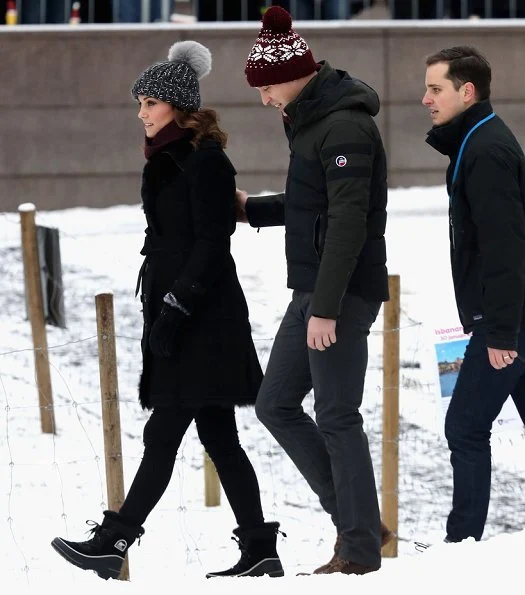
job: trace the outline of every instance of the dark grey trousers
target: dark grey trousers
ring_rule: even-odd
[[[368,358],[367,336],[382,304],[350,295],[344,296],[341,316],[337,319],[336,343],[324,351],[308,349],[306,341],[312,293],[295,292],[284,316],[274,342],[265,374],[255,407],[257,416],[289,456],[318,497],[323,508],[331,516],[338,533],[344,535],[339,557],[365,565],[377,567],[381,566],[380,537],[380,518],[374,474],[368,443],[359,409],[361,405]],[[316,422],[303,410],[302,401],[313,387]]]

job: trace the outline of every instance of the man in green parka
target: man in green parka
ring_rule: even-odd
[[[285,193],[252,198],[238,189],[238,218],[256,228],[284,224],[286,237],[287,285],[294,293],[276,336],[256,405],[256,414],[294,462],[333,521],[338,535],[333,560],[314,571],[320,573],[364,574],[381,568],[381,546],[393,537],[390,531],[381,524],[372,461],[360,411],[368,356],[367,338],[383,301],[388,299],[385,236],[387,193],[387,165],[382,141],[373,118],[379,111],[378,95],[367,85],[324,62],[316,63],[305,40],[294,31],[289,13],[276,5],[265,12],[260,33],[249,55],[244,73],[250,86],[259,89],[263,105],[276,107],[282,116],[291,153]],[[311,389],[314,393],[315,421],[303,411],[302,402]]]

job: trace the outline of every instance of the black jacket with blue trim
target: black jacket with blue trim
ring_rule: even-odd
[[[519,333],[524,321],[525,295],[525,158],[522,148],[511,131],[497,115],[483,124],[472,133],[465,146],[454,185],[452,179],[462,141],[473,127],[493,112],[490,101],[483,101],[475,104],[445,125],[433,127],[425,141],[441,153],[451,158],[447,173],[447,188],[450,199],[449,215],[450,225],[450,258],[456,301],[461,322],[467,334],[478,329],[487,333],[487,347],[516,350]]]
[[[312,315],[334,319],[339,315],[341,301],[346,292],[377,301],[388,301],[388,283],[385,240],[387,193],[387,170],[385,153],[380,135],[373,118],[379,112],[379,99],[373,89],[342,71],[333,69],[327,62],[322,62],[318,73],[285,109],[290,121],[284,122],[291,152],[285,193],[248,199],[246,209],[249,222],[255,227],[285,224],[288,288],[312,293]]]

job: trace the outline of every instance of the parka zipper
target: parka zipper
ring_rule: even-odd
[[[314,251],[320,261],[321,256],[320,253],[320,245],[321,223],[321,214],[317,213],[314,220],[313,231],[313,236],[312,240]]]

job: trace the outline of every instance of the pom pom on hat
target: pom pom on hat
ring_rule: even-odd
[[[277,33],[279,32],[284,33],[290,32],[292,27],[292,19],[290,14],[284,9],[278,6],[276,6],[267,10],[263,16],[262,22],[263,24],[263,28],[271,30]]]
[[[278,6],[272,6],[263,14],[262,26],[257,39],[248,57],[245,69],[246,78],[250,86],[259,87],[287,82],[299,79],[311,74],[317,70],[317,65],[305,40],[292,29],[292,18],[286,10]]]
[[[152,97],[171,104],[182,111],[196,111],[200,108],[201,102],[199,80],[211,72],[212,57],[208,48],[196,41],[188,40],[174,43],[169,49],[167,61],[156,63],[146,69],[135,82],[131,91],[132,95],[136,100],[141,95]]]
[[[170,48],[168,54],[168,61],[176,63],[185,63],[195,71],[196,75],[199,80],[211,72],[212,58],[210,50],[198,42],[189,40],[174,43]]]

